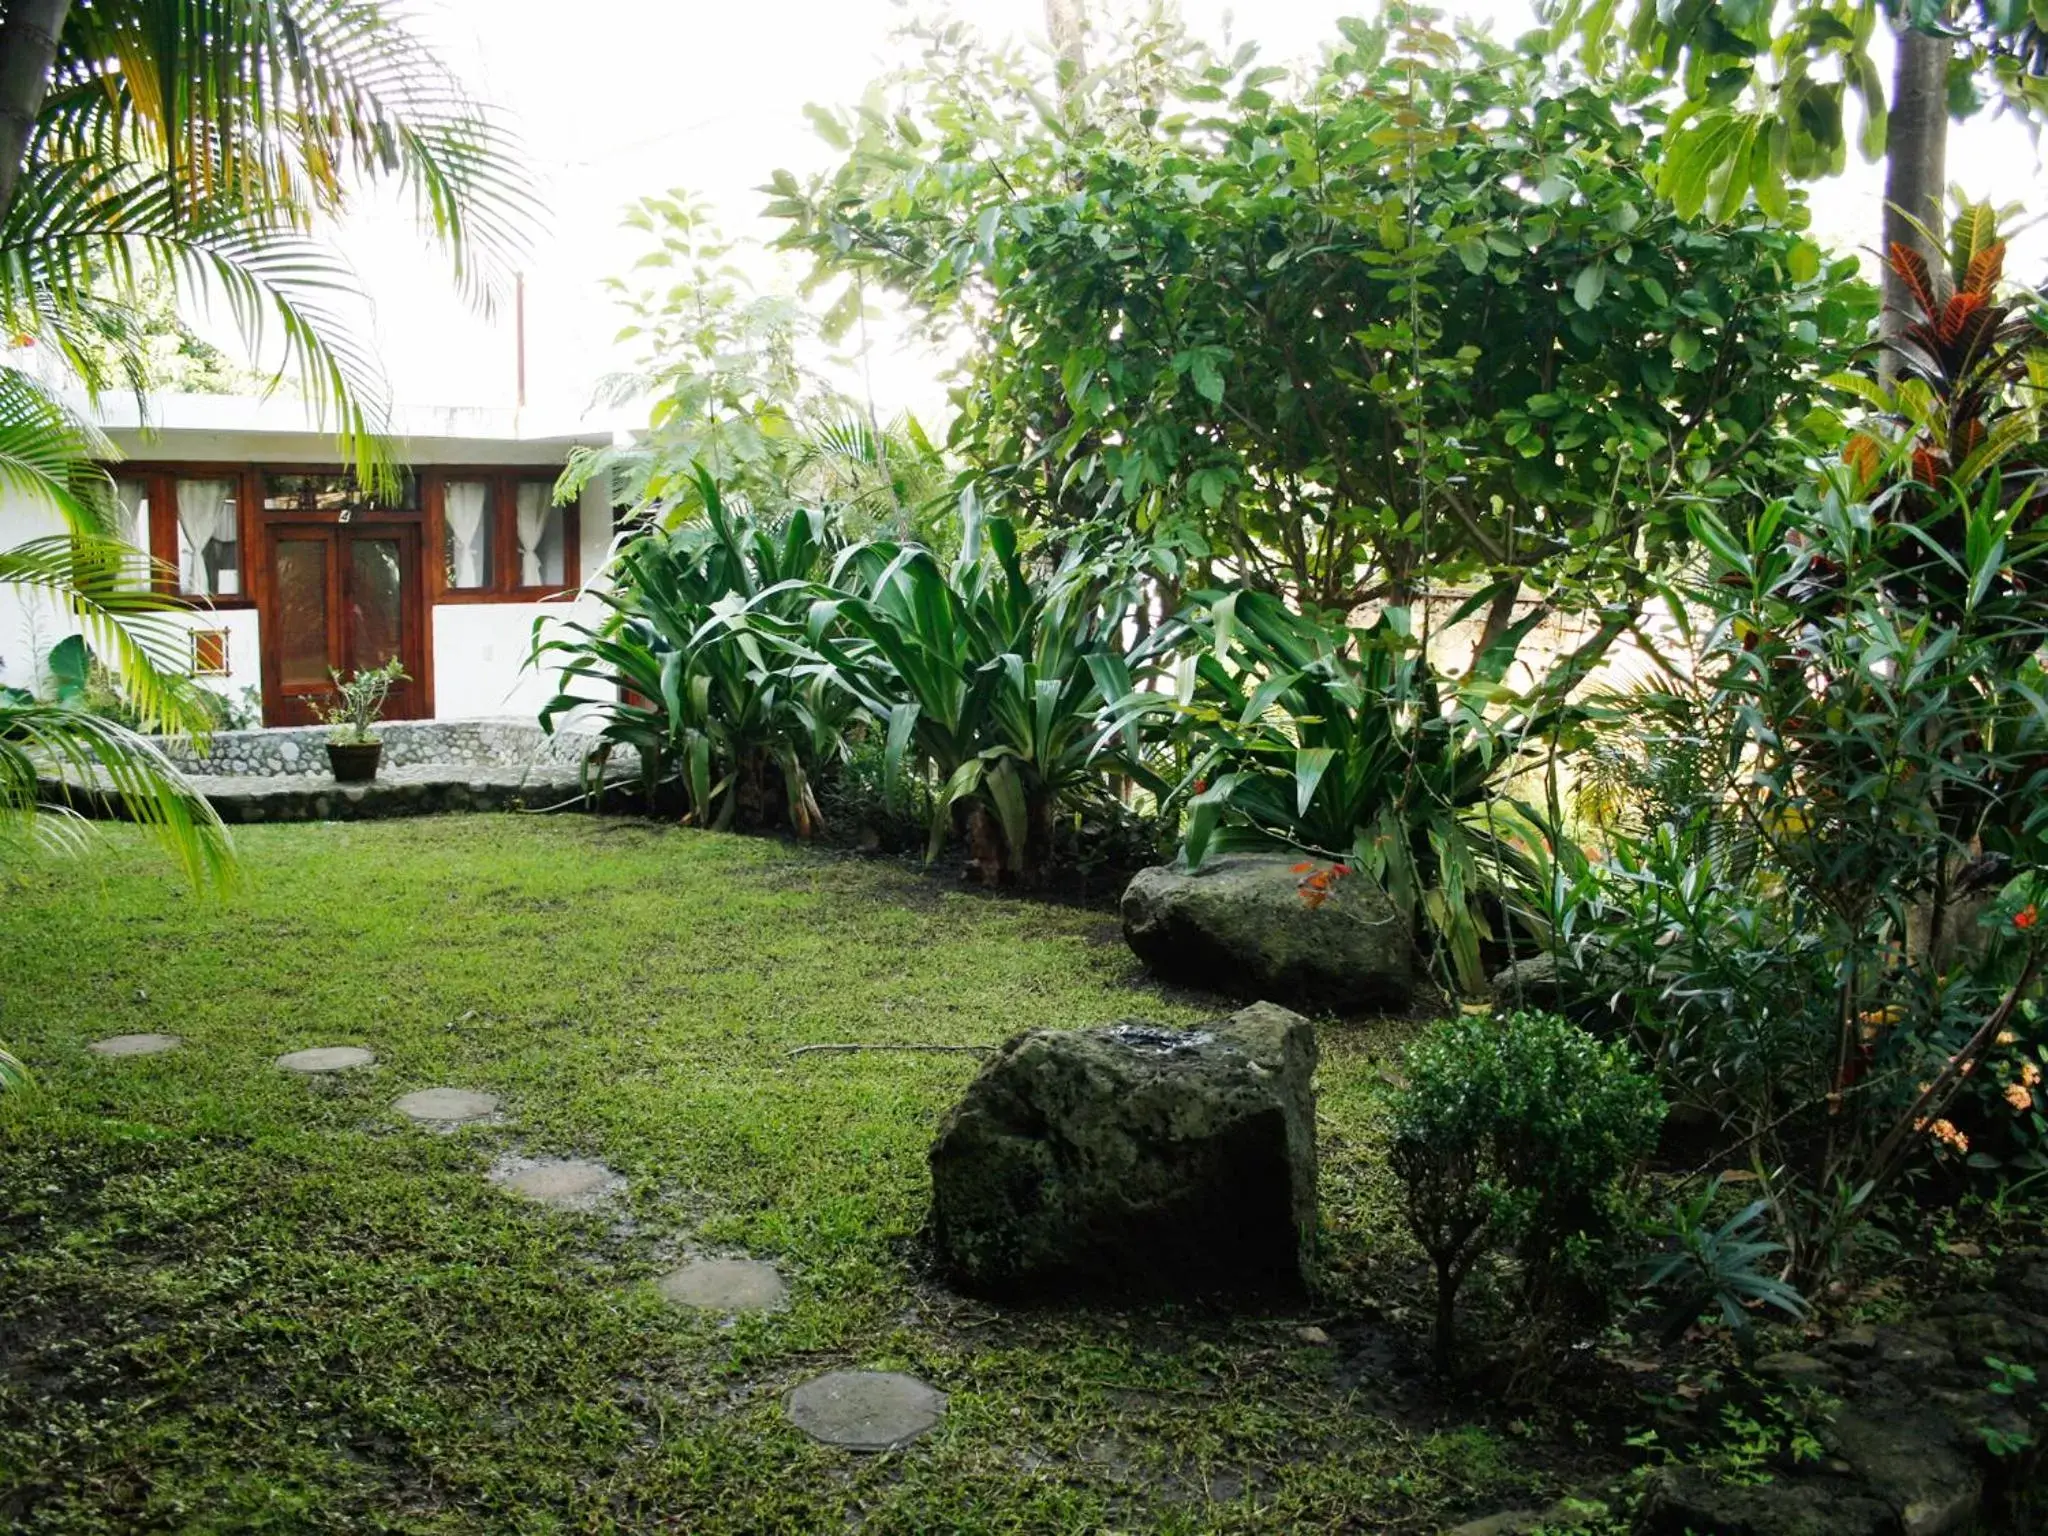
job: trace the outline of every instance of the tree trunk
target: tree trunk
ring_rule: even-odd
[[[1939,244],[1914,225],[1914,219],[1939,233],[1948,125],[1947,74],[1955,50],[1952,40],[1908,29],[1899,35],[1888,131],[1883,235],[1886,258],[1895,243],[1918,250],[1935,267],[1944,263]],[[1887,265],[1884,275],[1883,335],[1890,338],[1914,317],[1904,290]],[[1880,356],[1881,375],[1889,381],[1896,369],[1888,351]]]
[[[1487,650],[1503,635],[1514,621],[1522,584],[1518,578],[1504,584],[1489,606],[1479,635],[1476,639],[1467,676],[1476,671]]]
[[[61,33],[72,0],[8,0],[4,19],[0,19],[0,222],[11,208],[22,171],[29,140],[46,95]]]
[[[1433,1336],[1435,1366],[1439,1375],[1447,1379],[1452,1375],[1456,1360],[1455,1300],[1462,1275],[1440,1263],[1437,1267],[1437,1287],[1435,1321]]]
[[[1058,59],[1058,75],[1063,105],[1068,102],[1086,69],[1082,0],[1045,0],[1046,22],[1049,36]]]

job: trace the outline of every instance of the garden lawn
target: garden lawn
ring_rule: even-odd
[[[8,884],[0,912],[0,1034],[36,1072],[36,1093],[0,1104],[0,1527],[29,1532],[584,1532],[1425,1530],[1553,1491],[1536,1448],[1433,1409],[1421,1384],[1392,1370],[1408,1330],[1372,1324],[1366,1277],[1403,1243],[1372,1152],[1387,1025],[1326,1028],[1322,1085],[1327,1291],[1292,1312],[1005,1310],[951,1296],[919,1270],[926,1150],[942,1113],[977,1067],[971,1054],[786,1054],[822,1041],[992,1044],[1019,1030],[1141,1016],[1186,1024],[1223,1006],[1151,990],[1104,912],[979,897],[898,867],[642,823],[505,816],[241,829],[246,888],[223,904],[197,900],[131,831],[112,830],[87,858],[37,864]],[[952,1395],[942,1427],[907,1450],[869,1458],[815,1446],[782,1417],[789,1388],[833,1367],[907,1369]],[[771,1259],[792,1286],[788,1311],[729,1322],[668,1308],[650,1282],[690,1251]],[[570,1214],[518,1201],[485,1178],[503,1153],[601,1158],[626,1184],[604,1209]],[[437,1134],[394,1115],[393,1099],[431,1085],[481,1089],[504,1099],[502,1121]],[[346,1043],[375,1051],[374,1068],[311,1081],[272,1066],[280,1052]],[[148,1030],[186,1038],[171,1055],[105,1061],[85,1049],[94,1038]]]

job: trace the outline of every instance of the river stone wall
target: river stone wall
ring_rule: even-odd
[[[591,734],[567,731],[548,736],[532,720],[513,717],[454,721],[386,721],[376,728],[383,744],[381,770],[434,766],[532,770],[537,777],[553,780],[573,779],[596,740]],[[313,726],[214,732],[202,753],[185,739],[163,739],[158,744],[172,763],[189,774],[228,777],[242,776],[331,778],[326,751],[329,727]],[[633,767],[630,749],[620,749],[608,764],[608,778]]]

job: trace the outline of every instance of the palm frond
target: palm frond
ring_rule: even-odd
[[[0,551],[0,584],[50,592],[78,623],[89,644],[111,669],[118,687],[149,729],[203,735],[212,720],[195,683],[184,673],[188,630],[172,617],[191,605],[156,588],[157,565],[147,554],[115,540],[83,535],[54,535]]]
[[[116,502],[112,480],[93,460],[113,452],[103,435],[64,406],[35,379],[17,369],[0,364],[0,490],[55,508],[73,530],[86,535],[108,535],[114,530]]]
[[[232,842],[217,814],[150,740],[109,719],[69,705],[0,703],[0,821],[19,831],[53,814],[65,815],[73,802],[105,804],[148,830],[180,866],[195,888],[224,890],[233,885],[235,872]]]
[[[223,299],[253,354],[277,334],[316,414],[332,422],[360,480],[376,489],[396,489],[397,470],[381,437],[389,410],[382,372],[346,310],[367,302],[345,261],[286,222],[257,218],[231,203],[194,200],[172,175],[121,162],[112,164],[72,163],[31,167],[0,237],[0,313],[17,333],[40,334],[68,358],[90,388],[94,383],[80,332],[119,343],[118,310],[101,292],[107,283],[132,293],[149,277],[165,277],[196,299]]]
[[[359,182],[395,183],[411,194],[418,223],[447,251],[463,291],[486,305],[506,289],[537,208],[514,136],[467,94],[454,74],[414,32],[405,6],[371,0],[98,0],[71,8],[54,78],[31,148],[31,164],[77,159],[142,158],[160,166],[197,200],[235,205],[257,223],[305,228],[314,216],[338,212]]]

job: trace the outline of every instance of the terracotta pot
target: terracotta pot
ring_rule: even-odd
[[[367,783],[375,778],[381,754],[381,741],[362,744],[344,744],[329,742],[326,747],[333,776],[339,783]]]

